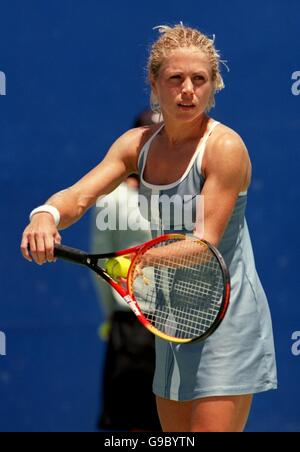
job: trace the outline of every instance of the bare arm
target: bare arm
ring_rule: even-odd
[[[205,172],[206,180],[203,189],[201,193],[204,197],[204,228],[205,230],[203,238],[214,245],[218,246],[222,238],[232,214],[240,192],[247,190],[251,179],[251,165],[247,149],[241,138],[233,132],[227,132],[218,136],[211,144],[206,156]],[[197,227],[194,234],[197,235]]]
[[[52,196],[46,203],[58,208],[60,215],[60,223],[58,227],[60,230],[66,228],[78,221],[84,214],[96,201],[99,196],[105,195],[110,193],[126,179],[129,174],[136,171],[137,156],[141,139],[141,131],[137,128],[126,133],[115,142],[102,162],[75,184],[71,187]],[[32,259],[39,264],[43,264],[47,261],[52,262],[54,259],[53,253],[54,247],[54,243],[60,243],[61,238],[56,227],[52,216],[47,213],[39,213],[34,215],[31,222],[26,228],[23,234],[21,246],[21,252],[26,259],[31,261]],[[28,245],[30,244],[31,256],[28,251]]]
[[[52,196],[46,203],[54,206],[59,210],[61,218],[59,229],[64,229],[70,226],[81,218],[90,207],[94,205],[99,196],[106,195],[113,191],[127,178],[129,174],[135,171],[134,162],[134,155],[137,145],[137,131],[129,131],[115,142],[102,162],[75,184],[69,188]]]

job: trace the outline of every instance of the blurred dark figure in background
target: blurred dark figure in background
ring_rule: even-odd
[[[101,400],[102,410],[98,426],[100,430],[153,431],[160,431],[161,429],[157,413],[155,398],[152,389],[152,385],[155,366],[155,337],[143,327],[118,294],[99,278],[95,277],[95,283],[101,302],[101,306],[105,313],[106,320],[99,330],[101,338],[108,341],[104,370]],[[94,210],[92,236],[92,252],[104,253],[137,245],[151,239],[149,226],[142,217],[138,223],[143,226],[140,230],[134,231],[128,228],[124,231],[118,228],[118,224],[126,224],[128,217],[134,213],[134,219],[139,215],[138,202],[139,176],[132,175],[110,195],[97,202],[97,206]],[[111,228],[100,230],[99,219],[105,208],[105,214],[117,212],[118,216],[117,227],[115,231]],[[151,111],[145,111],[136,118],[134,128],[159,122],[159,116]],[[128,208],[123,208],[127,202]]]

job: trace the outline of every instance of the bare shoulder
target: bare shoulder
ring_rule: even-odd
[[[138,161],[140,153],[143,147],[155,132],[159,129],[160,125],[151,125],[132,129],[129,130],[117,139],[109,151],[106,157],[108,159],[113,158],[117,155],[121,159],[126,162],[130,172],[138,172]]]
[[[202,172],[206,178],[210,177],[214,178],[215,177],[226,185],[234,184],[239,191],[246,191],[251,183],[252,169],[251,163],[247,148],[243,140],[239,134],[227,126],[220,124],[213,132],[208,141],[206,151],[204,155],[202,166]]]
[[[220,124],[215,130],[208,141],[206,154],[211,158],[214,157],[219,158],[226,157],[226,159],[232,159],[232,158],[244,156],[245,158],[249,158],[248,150],[243,140],[239,134],[232,129],[222,124]]]

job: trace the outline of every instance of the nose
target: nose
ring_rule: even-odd
[[[191,79],[189,77],[184,80],[182,88],[182,94],[191,95],[193,95],[194,91],[194,87]]]

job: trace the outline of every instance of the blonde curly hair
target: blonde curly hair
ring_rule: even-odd
[[[152,79],[157,80],[164,59],[173,50],[185,48],[196,48],[203,52],[208,58],[211,65],[212,78],[214,89],[206,110],[208,111],[215,106],[215,94],[222,90],[225,86],[220,69],[220,63],[227,64],[220,59],[220,55],[214,46],[215,38],[211,39],[198,30],[185,26],[181,23],[172,27],[164,25],[153,28],[158,30],[161,35],[157,41],[152,46],[148,63],[148,77],[151,82]],[[158,100],[152,91],[151,96],[151,108],[156,112],[160,111]]]

